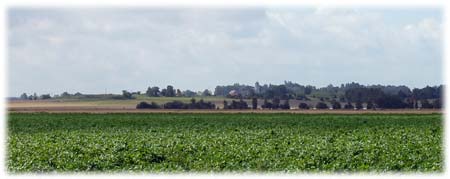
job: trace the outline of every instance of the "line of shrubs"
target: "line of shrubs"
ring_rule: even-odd
[[[136,109],[215,109],[215,104],[214,104],[210,102],[204,102],[204,100],[202,99],[197,102],[194,98],[192,100],[191,98],[191,103],[185,103],[181,101],[176,100],[171,102],[168,102],[164,104],[161,106],[154,102],[151,102],[150,104],[146,102],[139,102],[141,103],[137,104]]]
[[[216,105],[211,102],[206,102],[202,99],[196,101],[193,97],[190,103],[186,103],[177,100],[163,104],[162,106],[154,102],[149,103],[145,102],[141,102],[135,107],[138,109],[216,109]],[[311,106],[306,103],[300,103],[298,107],[300,109],[309,109],[313,107],[316,109],[364,109],[363,103],[359,102],[356,102],[355,105],[349,102],[342,106],[340,102],[332,101],[329,106],[326,102],[319,102],[314,105],[315,106]],[[289,100],[285,100],[283,104],[280,104],[280,99],[273,99],[270,103],[266,98],[261,106],[262,109],[291,109],[290,107]],[[239,101],[232,100],[230,104],[225,99],[223,102],[223,109],[251,109],[245,100],[240,99]],[[438,109],[442,106],[436,106],[425,101],[421,103],[421,108],[434,108]],[[373,109],[380,108],[377,105],[371,102],[365,104],[365,109]],[[257,100],[256,98],[252,100],[252,109],[257,109]],[[397,109],[406,108],[406,106],[396,106],[390,108]]]

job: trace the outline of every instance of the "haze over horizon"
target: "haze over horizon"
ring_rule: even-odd
[[[320,87],[356,82],[366,85],[404,85],[412,88],[438,85],[442,84],[443,68],[442,40],[443,35],[442,8],[307,8],[303,7],[285,8],[262,8],[69,8],[10,8],[8,14],[8,73],[9,77],[8,96],[18,96],[22,93],[59,94],[63,92],[102,93],[119,93],[123,90],[143,91],[149,86],[164,87],[171,84],[176,88],[200,91],[206,89],[214,90],[216,85],[230,85],[236,83],[251,85],[258,81],[262,84],[281,84],[285,81]]]

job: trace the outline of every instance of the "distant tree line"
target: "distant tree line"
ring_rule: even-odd
[[[37,95],[36,92],[32,95],[23,94],[19,97],[24,100],[51,99],[51,98],[102,99],[136,99],[138,95],[144,95],[150,97],[201,97],[216,96],[237,99],[223,105],[228,109],[246,109],[250,106],[242,99],[252,99],[251,109],[259,106],[254,104],[259,99],[264,99],[264,103],[260,107],[264,109],[290,109],[289,100],[299,100],[307,102],[301,106],[294,106],[302,109],[310,108],[357,109],[381,109],[404,108],[442,108],[442,99],[443,85],[435,86],[427,86],[423,88],[417,88],[411,89],[407,86],[379,85],[363,85],[353,82],[336,86],[330,85],[320,88],[310,85],[302,85],[285,80],[284,84],[277,85],[269,84],[260,85],[257,81],[254,86],[237,84],[221,86],[216,86],[214,93],[207,89],[196,92],[189,90],[181,90],[169,85],[161,89],[156,86],[149,86],[145,92],[141,94],[141,91],[131,92],[123,89],[122,94],[82,94],[78,92],[74,94],[66,92],[52,97],[48,94]],[[180,105],[177,101],[172,104],[168,104],[169,107]]]
[[[207,89],[203,90],[205,91],[200,91],[196,92],[189,90],[182,91],[179,89],[175,89],[172,85],[168,85],[167,87],[160,90],[160,88],[156,86],[152,87],[151,86],[147,88],[146,95],[146,96],[151,97],[186,97],[205,96],[210,96],[213,94]]]
[[[323,88],[319,88],[309,85],[305,86],[290,82],[286,82],[281,85],[274,85],[270,84],[260,85],[257,81],[254,86],[243,85],[237,84],[225,86],[216,86],[214,96],[221,96],[233,98],[242,98],[246,99],[261,98],[266,99],[262,107],[271,109],[288,108],[279,104],[279,100],[286,100],[293,99],[309,101],[315,98],[321,101],[322,103],[311,106],[319,109],[324,108],[343,109],[361,109],[365,108],[369,109],[384,108],[388,109],[397,108],[442,108],[442,102],[443,85],[431,87],[427,86],[423,88],[415,88],[412,90],[406,86],[378,85],[369,85],[367,86],[352,82],[338,86],[329,85]],[[329,102],[330,106],[325,107],[325,102]],[[347,103],[343,107],[340,103]],[[267,99],[272,99],[272,102],[268,102]],[[307,107],[303,104],[302,109]]]
[[[33,100],[44,99],[42,100],[53,98],[49,95],[51,94],[43,94],[39,96],[35,93],[32,95],[27,95],[27,93],[23,93],[22,95],[21,93],[20,99],[25,100]]]
[[[135,107],[138,109],[214,109],[217,107],[211,102],[205,102],[202,98],[198,101],[195,100],[197,99],[192,98],[190,102],[191,103],[185,103],[181,101],[177,100],[171,101],[173,102],[168,102],[162,105],[161,106],[154,102],[149,103],[145,102],[141,102]]]

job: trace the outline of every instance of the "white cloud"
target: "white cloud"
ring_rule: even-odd
[[[387,23],[383,11],[358,9],[332,9],[328,8],[308,9],[275,9],[82,9],[38,10],[16,9],[11,11],[9,32],[10,76],[10,91],[13,95],[23,92],[61,92],[65,90],[73,91],[102,92],[105,87],[117,92],[123,89],[143,90],[148,85],[164,86],[170,84],[183,89],[190,88],[198,90],[206,88],[212,89],[215,85],[238,82],[250,84],[257,80],[269,83],[280,83],[287,80],[316,85],[332,84],[354,81],[365,83],[394,83],[418,86],[433,83],[440,83],[441,45],[442,24],[435,16],[424,16],[414,21],[403,22],[401,17],[394,23]],[[410,72],[426,70],[420,74]],[[427,68],[422,68],[426,62]]]

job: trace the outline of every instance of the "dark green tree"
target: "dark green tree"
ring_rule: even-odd
[[[299,105],[299,109],[309,109],[309,108],[308,104],[304,103],[300,103]]]
[[[168,85],[166,89],[166,95],[164,96],[169,97],[174,97],[175,95],[175,91],[173,86],[169,85]]]
[[[40,99],[44,99],[43,100],[47,99],[51,99],[51,98],[50,94],[44,94],[40,96]]]
[[[64,98],[65,97],[69,97],[71,95],[67,92],[63,92],[60,96]]]
[[[280,99],[278,98],[274,98],[272,101],[272,109],[278,109],[280,106]]]
[[[355,107],[358,111],[359,110],[363,108],[362,102],[358,100],[355,105]]]
[[[28,95],[25,93],[23,93],[20,97],[20,99],[27,100],[28,99]]]
[[[125,90],[122,90],[122,96],[126,99],[131,99],[132,98],[132,94],[129,92]]]
[[[266,109],[272,109],[272,103],[268,102],[269,101],[265,98],[262,106],[261,107],[261,108]]]
[[[442,103],[440,98],[439,98],[435,100],[434,100],[432,104],[432,105],[434,109],[441,109],[442,107]]]
[[[349,101],[348,103],[344,105],[344,109],[354,109],[354,107]]]
[[[286,109],[284,110],[289,109],[290,109],[289,99],[286,99],[282,105],[280,105],[281,110],[282,109]]]
[[[428,109],[434,108],[433,107],[433,105],[429,103],[430,102],[426,99],[424,99],[420,101],[421,103],[421,108]]]
[[[178,89],[176,91],[176,96],[179,97],[183,96],[181,91],[182,90]]]
[[[252,109],[257,109],[257,98],[253,97],[252,100]]]
[[[333,109],[341,109],[342,108],[340,103],[335,100],[334,99],[331,103]]]
[[[228,103],[225,99],[223,102],[223,109],[228,109]]]
[[[327,104],[323,102],[318,102],[316,105],[316,109],[328,109],[329,108]]]
[[[207,89],[206,89],[202,92],[202,96],[211,96],[212,95],[210,91]]]
[[[374,104],[370,101],[368,102],[367,103],[366,108],[369,109],[375,109]]]

